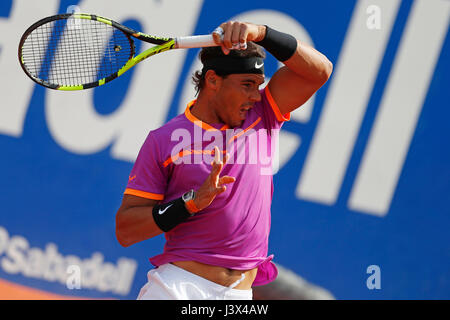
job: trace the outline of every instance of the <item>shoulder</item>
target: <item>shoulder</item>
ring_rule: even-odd
[[[149,136],[160,144],[164,144],[166,140],[170,140],[170,138],[173,132],[178,129],[186,127],[189,123],[186,119],[185,115],[184,114],[180,114],[172,119],[162,126],[154,130],[150,131]]]
[[[145,154],[152,153],[155,158],[161,163],[165,163],[180,143],[180,141],[184,142],[189,141],[190,145],[190,138],[192,135],[192,124],[186,117],[184,113],[173,118],[162,126],[149,132],[142,148]]]
[[[267,86],[260,90],[261,99],[259,102],[255,103],[254,110],[258,115],[264,119],[266,119],[270,122],[275,122],[282,123],[290,120],[290,113],[282,114],[279,107],[273,98],[268,86]]]

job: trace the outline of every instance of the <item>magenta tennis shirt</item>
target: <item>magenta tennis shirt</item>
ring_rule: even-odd
[[[273,192],[272,163],[279,130],[285,120],[289,120],[290,114],[282,115],[267,87],[261,91],[261,101],[256,103],[248,112],[240,128],[229,129],[225,124],[206,124],[191,114],[190,108],[195,104],[195,100],[189,103],[184,113],[174,118],[162,127],[150,132],[142,146],[131,173],[125,193],[145,198],[158,200],[165,203],[180,197],[186,192],[192,189],[197,190],[207,178],[212,168],[211,163],[214,157],[214,146],[218,146],[221,153],[230,155],[230,159],[223,168],[221,176],[228,175],[236,178],[235,182],[227,185],[227,190],[215,198],[211,205],[194,215],[165,234],[166,241],[163,253],[150,258],[150,262],[155,266],[176,261],[191,260],[211,265],[240,270],[247,270],[257,267],[258,271],[253,285],[263,285],[275,279],[278,271],[272,261],[273,255],[268,256],[268,240],[271,222],[271,204]]]

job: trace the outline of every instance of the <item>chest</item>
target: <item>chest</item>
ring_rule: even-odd
[[[214,148],[218,146],[221,160],[228,154],[229,158],[222,171],[220,176],[228,175],[248,184],[260,183],[262,176],[272,176],[272,165],[277,143],[277,137],[264,128],[260,118],[248,122],[243,128],[222,130],[205,130],[194,132],[182,137],[172,146],[170,153],[166,154],[170,180],[169,189],[176,190],[186,190],[200,186],[206,179],[210,173],[212,168],[211,164],[215,157]]]

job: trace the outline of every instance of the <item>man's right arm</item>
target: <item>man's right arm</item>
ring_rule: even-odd
[[[163,232],[154,221],[153,214],[153,208],[158,205],[160,201],[145,198],[127,194],[125,194],[123,198],[121,206],[116,215],[116,236],[119,242],[122,246],[127,247],[138,242],[157,236]],[[194,204],[200,211],[210,205],[216,196],[226,191],[226,185],[234,182],[236,178],[229,176],[219,176],[226,162],[230,158],[227,153],[225,159],[221,159],[218,147],[214,148],[214,159],[211,171],[209,175],[204,182],[196,192]],[[186,208],[190,214],[189,209],[190,208]]]
[[[125,194],[123,198],[122,203],[116,215],[116,236],[119,242],[122,246],[127,247],[138,242],[139,242],[156,236],[164,232],[155,224],[152,214],[153,207],[157,205],[160,201]]]

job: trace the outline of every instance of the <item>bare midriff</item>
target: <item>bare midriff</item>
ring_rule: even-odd
[[[226,287],[230,286],[242,278],[242,274],[245,274],[245,277],[234,289],[246,290],[251,289],[252,285],[257,273],[257,268],[252,269],[248,270],[242,270],[230,269],[222,267],[209,265],[194,261],[175,261],[177,262],[172,262],[172,264],[185,270],[208,280],[216,283]]]

